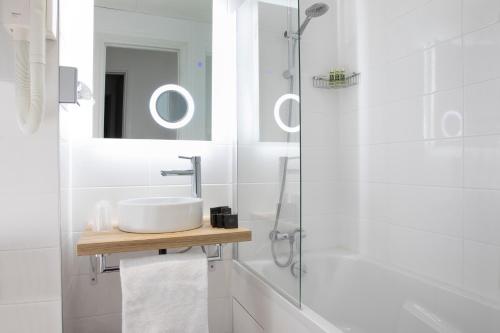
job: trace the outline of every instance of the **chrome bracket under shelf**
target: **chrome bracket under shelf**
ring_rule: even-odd
[[[90,263],[90,274],[91,284],[96,284],[98,274],[116,272],[120,270],[119,266],[109,266],[107,262],[108,254],[97,254],[89,257]],[[207,252],[206,246],[201,246],[202,250],[207,256],[207,260],[209,264],[216,261],[223,261],[223,248],[222,244],[215,244],[216,248],[216,254],[209,256]],[[158,251],[161,256],[167,254],[166,250],[163,249]],[[190,247],[185,250],[177,252],[179,253],[186,252],[192,248]]]

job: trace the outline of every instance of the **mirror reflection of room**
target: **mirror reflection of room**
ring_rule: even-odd
[[[94,137],[105,138],[184,140],[211,140],[212,125],[211,104],[212,79],[211,66],[212,1],[204,1],[193,7],[194,3],[139,1],[132,5],[123,4],[108,0],[95,1],[94,22],[94,70],[95,76]],[[162,90],[161,94],[153,95],[158,90]]]

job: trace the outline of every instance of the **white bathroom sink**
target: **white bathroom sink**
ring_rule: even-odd
[[[154,233],[175,232],[199,228],[202,224],[202,210],[203,202],[201,198],[187,197],[153,197],[149,198],[140,198],[123,200],[118,203],[118,226],[120,230],[128,232],[141,233]]]

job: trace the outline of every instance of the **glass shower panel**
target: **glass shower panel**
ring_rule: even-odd
[[[345,76],[357,69],[353,62],[357,59],[346,53],[347,48],[339,49],[337,39],[349,36],[350,31],[339,25],[340,10],[344,3],[352,1],[323,0],[319,2],[312,0],[300,0],[301,22],[309,22],[301,30],[300,41],[301,109],[301,151],[302,155],[301,184],[302,201],[301,210],[301,224],[303,235],[301,263],[301,306],[310,308],[321,315],[330,310],[329,304],[334,304],[330,292],[332,284],[337,277],[335,273],[337,269],[336,263],[326,259],[341,253],[348,255],[356,252],[356,224],[351,223],[350,209],[353,203],[350,194],[343,191],[344,185],[339,179],[340,133],[349,133],[349,128],[341,128],[343,118],[350,119],[341,114],[340,104],[346,94],[356,94],[356,86],[348,87],[344,80],[330,81],[330,71],[344,72]],[[325,85],[318,85],[313,77],[325,78]]]
[[[239,262],[262,277],[278,291],[295,303],[299,304],[300,288],[300,130],[299,83],[299,42],[297,37],[298,25],[298,1],[269,1],[247,0],[239,8],[237,14],[237,37],[238,95],[237,204],[241,225],[252,228],[253,242],[239,244],[238,253]]]
[[[344,332],[397,333],[419,332],[500,333],[500,261],[499,178],[499,118],[490,116],[498,109],[500,30],[499,17],[488,16],[500,9],[496,0],[494,9],[481,1],[320,0],[330,7],[323,15],[313,18],[301,35],[300,51],[301,79],[301,123],[302,191],[301,222],[304,235],[301,257],[301,304]],[[315,0],[300,0],[300,14],[307,13]],[[348,77],[354,72],[360,73],[356,80],[335,79],[338,72]],[[311,78],[324,77],[323,86]]]

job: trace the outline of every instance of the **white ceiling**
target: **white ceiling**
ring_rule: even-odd
[[[94,0],[95,6],[143,13],[153,15],[183,19],[209,23],[212,21],[212,0]]]

